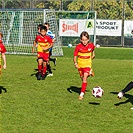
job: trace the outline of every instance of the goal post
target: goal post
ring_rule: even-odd
[[[94,44],[95,46],[96,44],[96,24],[97,12],[95,11],[88,11],[86,22],[86,26],[85,26],[89,31],[87,32],[91,32],[91,37],[92,41]]]
[[[54,43],[53,52],[52,51],[53,56],[61,56],[63,55],[63,51],[61,45],[61,41],[58,32],[58,25],[55,12],[54,10],[42,10],[44,9],[38,10],[13,10],[6,9],[4,10],[0,10],[0,30],[3,34],[3,42],[7,50],[7,53],[12,54],[23,54],[32,55],[32,51],[31,49],[33,45],[33,42],[38,32],[37,27],[38,24],[42,24],[46,21],[48,21],[50,24],[52,29],[51,30],[56,36],[56,42]],[[45,15],[45,19],[44,21],[44,17]]]
[[[56,14],[55,11],[56,10],[52,10],[44,9],[44,23],[47,22],[50,24],[50,30],[51,30],[54,35],[55,33],[55,39],[54,46],[52,50],[52,55],[55,56],[57,55],[58,52],[58,55],[62,56],[63,54],[62,46],[61,41],[59,34],[59,25],[57,19],[58,19]]]

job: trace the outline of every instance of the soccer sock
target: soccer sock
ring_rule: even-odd
[[[133,82],[132,81],[122,90],[122,94],[123,92],[124,94],[133,88]]]
[[[42,70],[42,65],[38,65],[38,72],[41,72]]]
[[[82,81],[82,85],[81,92],[85,93],[87,85],[87,83],[83,82]]]
[[[45,75],[46,73],[46,71],[47,67],[43,67],[43,71],[42,74]]]
[[[56,59],[54,58],[49,58],[49,60],[54,62]]]
[[[53,73],[52,72],[50,64],[47,64],[47,69],[49,73]]]
[[[83,91],[82,93],[81,91],[80,96],[83,97],[84,95]]]

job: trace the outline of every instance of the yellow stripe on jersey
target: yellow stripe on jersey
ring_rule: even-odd
[[[48,48],[49,44],[50,43],[42,43],[38,42],[38,52],[44,52],[43,49],[43,47]],[[50,52],[49,51],[49,50],[45,52],[46,53]]]
[[[91,52],[85,53],[83,53],[79,52],[78,55],[78,67],[81,68],[90,67],[91,69],[92,65],[92,58],[91,57],[92,53]]]

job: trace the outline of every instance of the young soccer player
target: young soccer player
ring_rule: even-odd
[[[50,29],[50,25],[47,21],[46,23],[45,21],[44,26],[48,27],[47,28],[47,35],[50,36],[54,44],[55,40],[55,34],[54,34],[48,29]],[[53,62],[56,67],[56,58],[51,58],[52,52],[52,46],[49,50],[49,61],[53,61]],[[50,62],[48,62],[47,65],[47,69],[49,73],[47,76],[53,76],[52,70],[51,69]]]
[[[75,67],[77,68],[82,81],[82,85],[81,90],[79,97],[79,100],[81,100],[85,97],[84,96],[87,86],[87,78],[90,76],[94,76],[94,72],[92,70],[92,59],[96,58],[95,57],[95,53],[94,51],[95,47],[93,43],[91,42],[89,42],[89,34],[85,31],[83,31],[80,36],[80,42],[75,48],[74,53],[74,57],[73,59]]]
[[[49,59],[49,50],[52,46],[53,47],[52,39],[48,36],[47,35],[47,28],[46,26],[42,26],[40,29],[40,34],[36,36],[33,46],[33,53],[37,43],[37,49],[38,53],[37,51],[38,65],[38,71],[37,80],[38,80],[42,79],[40,78],[45,79],[47,66],[47,63]]]
[[[3,68],[6,69],[6,58],[5,54],[6,50],[5,46],[4,46],[2,41],[3,35],[4,34],[0,33],[0,51],[1,55],[0,60],[0,75],[1,73],[2,69],[2,65],[1,61],[2,63],[1,58],[3,59],[3,65],[4,63]]]

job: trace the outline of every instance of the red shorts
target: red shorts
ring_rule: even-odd
[[[49,53],[45,53],[39,52],[37,54],[37,58],[39,59],[43,59],[43,61],[48,61],[49,59]]]
[[[84,73],[88,73],[89,76],[90,74],[90,72],[92,69],[88,67],[86,68],[78,68],[78,70],[81,78],[84,74]]]

